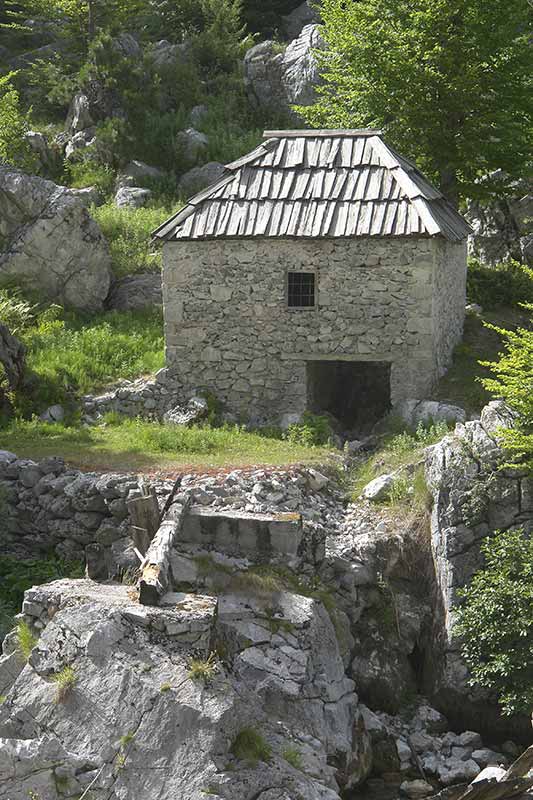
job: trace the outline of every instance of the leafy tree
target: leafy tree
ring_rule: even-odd
[[[16,166],[30,172],[35,170],[37,163],[36,157],[24,137],[26,133],[30,128],[29,115],[22,112],[19,105],[19,96],[11,81],[15,74],[12,72],[0,78],[0,161]]]
[[[498,533],[483,542],[482,549],[486,564],[473,578],[469,586],[461,592],[464,603],[459,609],[455,632],[462,637],[462,654],[472,674],[471,683],[497,692],[503,713],[508,715],[523,712],[531,712],[533,702],[533,539],[522,530],[513,530]]]
[[[531,163],[532,91],[530,35],[532,6],[523,0],[389,0],[324,0],[322,7],[323,35],[328,47],[317,55],[324,82],[316,105],[299,110],[313,127],[379,127],[400,150],[417,159],[425,171],[440,182],[441,190],[455,203],[460,196],[475,196],[488,189],[475,182],[479,175],[500,167],[512,177],[523,173],[527,162]]]

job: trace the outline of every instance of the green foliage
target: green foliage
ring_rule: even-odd
[[[521,529],[497,533],[483,542],[482,549],[486,564],[472,579],[469,586],[460,591],[465,603],[457,611],[457,622],[454,632],[462,638],[462,654],[472,674],[471,682],[497,693],[504,714],[508,715],[523,712],[530,713],[533,706],[533,664],[531,657],[533,646],[533,539]]]
[[[247,761],[251,766],[256,766],[259,761],[268,762],[272,754],[272,750],[270,746],[266,741],[261,733],[250,727],[246,727],[240,731],[234,740],[231,747],[231,751],[234,756],[240,760]]]
[[[295,444],[301,444],[306,446],[321,445],[327,444],[331,437],[332,431],[328,417],[314,414],[307,411],[302,416],[302,421],[299,423],[294,423],[288,426],[286,433],[286,439]]]
[[[533,302],[533,270],[513,260],[488,267],[474,259],[469,259],[467,278],[467,296],[470,302],[479,304],[484,308],[492,309],[503,305],[508,306],[515,306],[527,302]]]
[[[0,289],[0,321],[6,325],[12,334],[18,335],[24,330],[32,326],[35,322],[37,306],[21,296],[20,292],[16,290]]]
[[[483,386],[496,397],[502,398],[519,416],[513,429],[501,430],[501,442],[515,461],[533,469],[533,331],[528,328],[519,327],[515,330],[507,330],[493,326],[488,326],[499,333],[504,343],[504,350],[497,362],[481,362],[491,370],[493,377],[482,380]],[[523,304],[529,312],[533,312],[533,304]]]
[[[13,626],[12,617],[20,611],[25,591],[33,586],[65,577],[83,577],[83,564],[76,562],[67,562],[52,555],[46,558],[27,560],[23,560],[5,556],[0,557],[0,638]],[[3,517],[3,510],[0,505],[0,523]]]
[[[246,46],[245,29],[241,19],[242,0],[199,0],[199,5],[203,17],[201,30],[192,39],[191,46],[194,57],[204,74],[208,75],[223,72],[231,72],[235,67],[239,58]],[[253,45],[253,40],[247,42],[248,46]]]
[[[69,185],[75,188],[83,188],[93,186],[97,188],[104,196],[108,196],[113,192],[115,184],[115,175],[111,167],[107,164],[101,164],[92,157],[90,153],[86,153],[75,161],[70,161],[66,167],[66,171],[69,178]],[[93,209],[92,216],[96,217],[95,209]]]
[[[195,658],[190,658],[189,665],[188,676],[191,680],[200,681],[207,683],[212,680],[216,673],[217,669],[216,658],[216,654],[212,652],[207,659]]]
[[[522,175],[531,157],[531,72],[528,42],[532,8],[521,0],[422,0],[415,4],[406,0],[324,0],[321,6],[323,35],[328,48],[317,55],[324,83],[318,90],[319,100],[313,107],[298,109],[313,127],[349,128],[368,127],[382,128],[388,138],[400,151],[415,159],[431,177],[440,181],[441,188],[453,201],[458,195],[473,197],[491,189],[477,182],[478,175],[500,168],[512,177]]]
[[[118,277],[122,277],[126,275],[149,271],[158,272],[161,267],[161,253],[151,241],[151,234],[170,214],[179,209],[179,204],[172,210],[165,208],[141,208],[137,209],[117,208],[115,204],[111,202],[93,209],[92,216],[100,226],[109,243],[114,274]]]
[[[23,621],[19,621],[16,627],[17,645],[17,649],[19,653],[24,659],[27,662],[31,654],[31,652],[36,645],[38,640],[36,636],[32,632],[28,624]]]
[[[68,664],[59,671],[51,676],[51,680],[56,684],[56,694],[55,699],[56,703],[64,702],[70,694],[78,682],[78,676],[76,670]]]
[[[284,749],[282,753],[282,757],[292,766],[296,769],[301,770],[303,765],[301,753],[295,746],[289,746]]]
[[[171,690],[172,686],[170,683],[166,682],[160,685],[160,692],[163,693],[165,693]]]
[[[0,77],[0,160],[29,172],[36,171],[38,162],[36,157],[24,136],[31,127],[29,115],[22,112],[19,102],[19,95],[11,82],[16,74],[12,72]]]
[[[258,32],[268,37],[278,32],[282,21],[281,17],[288,14],[300,5],[300,0],[271,0],[267,3],[262,0],[244,0],[243,5],[243,17],[249,30],[255,33]]]

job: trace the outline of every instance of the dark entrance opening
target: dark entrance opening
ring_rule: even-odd
[[[307,361],[307,384],[308,408],[315,413],[329,413],[339,421],[345,431],[355,432],[359,434],[366,433],[390,410],[390,374],[391,366],[389,362],[337,361]]]

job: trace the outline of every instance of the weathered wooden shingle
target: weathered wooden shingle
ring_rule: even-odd
[[[224,237],[296,237],[319,238],[329,237],[441,235],[451,241],[462,241],[471,229],[438,189],[430,184],[411,162],[398,154],[383,141],[380,131],[369,130],[321,131],[265,131],[266,141],[249,154],[227,165],[225,173],[219,181],[191,198],[186,206],[157,229],[153,235],[166,240],[201,239]]]

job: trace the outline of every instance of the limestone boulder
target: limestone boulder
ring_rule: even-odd
[[[278,45],[272,41],[263,42],[250,49],[246,54],[244,61],[244,76],[247,92],[252,102],[259,107],[272,110],[284,110],[293,116],[297,116],[291,109],[292,104],[311,105],[316,99],[315,89],[319,82],[319,74],[313,50],[324,48],[324,44],[319,32],[318,25],[311,24],[304,27],[299,36],[288,45],[284,52],[279,52]]]
[[[118,177],[117,182],[119,187],[127,186],[132,187],[139,186],[145,180],[161,180],[165,175],[164,171],[156,167],[144,163],[138,160],[133,160],[127,164]]]
[[[108,297],[107,308],[121,310],[136,310],[152,308],[160,308],[162,304],[162,290],[160,273],[141,273],[139,274],[125,277],[114,284]]]
[[[190,197],[208,186],[218,181],[222,176],[225,170],[224,165],[219,162],[209,162],[201,166],[194,167],[183,174],[178,183],[178,190],[180,194],[186,197]]]
[[[400,417],[403,422],[410,427],[415,428],[421,423],[427,425],[444,422],[451,425],[458,422],[463,423],[466,419],[466,412],[461,407],[437,401],[410,399],[406,399],[397,404],[393,409],[391,413],[396,416]]]
[[[19,170],[0,166],[0,285],[15,284],[67,306],[93,311],[100,310],[109,290],[111,261],[107,243],[100,229],[81,202],[66,188],[34,176],[29,176]]]
[[[140,208],[145,206],[151,198],[152,193],[149,189],[138,187],[123,186],[116,192],[114,200],[115,204],[118,208]]]
[[[148,54],[157,71],[162,71],[171,69],[180,63],[185,63],[188,59],[190,48],[187,43],[173,44],[166,40],[161,40],[149,46]]]
[[[91,113],[89,97],[82,92],[78,92],[73,98],[70,105],[65,123],[65,128],[68,133],[72,135],[80,131],[82,131],[94,125],[94,121]]]
[[[208,138],[205,134],[200,132],[193,128],[189,128],[179,132],[177,136],[177,146],[181,152],[185,160],[189,164],[196,164],[204,156],[208,146]]]
[[[320,15],[318,10],[312,0],[305,0],[291,12],[283,17],[283,29],[288,40],[293,40],[299,37],[304,27],[311,24],[320,22]]]
[[[66,141],[65,148],[65,157],[67,160],[71,160],[83,150],[95,144],[96,140],[95,134],[97,129],[93,126],[74,133],[72,137]]]

